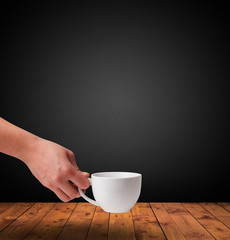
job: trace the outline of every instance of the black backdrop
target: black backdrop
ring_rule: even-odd
[[[229,17],[224,6],[207,7],[186,5],[161,5],[135,4],[127,5],[115,3],[108,5],[101,5],[89,3],[81,4],[25,5],[21,4],[4,6],[2,24],[2,64],[0,92],[0,115],[9,121],[44,138],[54,141],[74,151],[80,168],[91,173],[101,171],[131,171],[143,173],[143,186],[140,201],[227,201],[225,183],[229,180],[227,164],[229,157],[227,142],[229,120],[226,115],[229,111],[227,82],[229,78],[229,63],[227,49],[229,42],[227,21]],[[59,201],[57,197],[37,181],[23,163],[15,158],[0,154],[0,164],[1,168],[0,181],[1,186],[0,201]]]

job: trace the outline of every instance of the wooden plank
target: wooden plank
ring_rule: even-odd
[[[87,240],[107,240],[108,236],[109,217],[109,213],[105,212],[99,207],[97,207],[94,215],[92,221],[90,228],[88,233]]]
[[[133,223],[131,212],[129,211],[130,212],[122,213],[110,213],[109,225],[108,238],[110,240],[125,240],[129,239],[130,240],[134,240],[135,238],[134,228]]]
[[[6,227],[11,223],[32,206],[35,203],[15,203],[0,214],[0,231],[4,229]]]
[[[137,240],[142,239],[165,239],[165,237],[154,215],[149,203],[136,203],[136,204],[131,210],[132,215],[134,224],[135,234]]]
[[[18,218],[10,225],[0,233],[0,239],[13,239],[17,240],[24,239],[24,237],[32,231],[32,230],[40,221],[51,209],[55,204],[56,203],[37,203],[34,205],[27,211]]]
[[[230,212],[230,203],[228,202],[218,202],[217,204],[221,206]]]
[[[212,214],[223,223],[228,227],[230,228],[230,214],[227,210],[215,203],[200,203],[201,205],[202,206],[208,211]]]
[[[61,233],[58,238],[60,240],[71,240],[76,239],[80,240],[82,239],[86,239],[89,228],[94,214],[96,208],[94,205],[87,203],[78,203],[72,214],[68,220]]]
[[[184,236],[181,232],[180,230],[169,214],[161,203],[150,203],[151,206],[164,232],[168,240],[186,240]]]
[[[0,203],[0,214],[10,207],[16,203],[12,203],[4,202],[5,203]]]
[[[217,239],[230,239],[230,229],[223,224],[223,223],[218,220],[211,214],[202,207],[197,203],[183,203],[182,205],[191,213],[193,217],[197,219],[200,224],[206,228],[209,233],[210,233]]]
[[[187,210],[179,203],[163,203],[163,205],[169,214],[180,229],[186,239],[203,239],[207,240],[210,239],[214,239],[198,222],[197,220],[193,218]]]
[[[47,239],[51,240],[52,239],[56,239],[72,212],[76,205],[76,203],[57,203],[51,210],[42,220],[26,237],[25,239]]]
[[[96,239],[138,239],[184,239],[230,239],[230,226],[229,228],[230,213],[227,208],[229,207],[229,203],[169,203],[137,203],[128,213],[116,214],[110,214],[105,212],[100,208],[87,203],[58,203],[56,206],[55,203],[0,203],[0,239],[13,239],[17,240],[24,239],[53,239]]]

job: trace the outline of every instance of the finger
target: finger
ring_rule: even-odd
[[[71,184],[78,190],[78,186],[77,186],[72,182],[70,181]],[[86,189],[81,189],[83,192],[84,194],[86,191]],[[76,197],[81,197],[80,193],[78,194],[80,195]],[[78,192],[79,192],[79,191],[78,191]]]
[[[78,170],[74,169],[72,174],[71,175],[69,180],[70,180],[76,185],[80,188],[83,189],[87,189],[90,185],[88,178],[87,178],[83,175],[81,171],[76,171]]]
[[[77,187],[76,189],[76,186],[75,186],[68,181],[67,181],[65,182],[64,182],[60,184],[59,183],[59,188],[68,196],[69,196],[70,199],[73,199],[80,196],[80,192],[79,194]]]
[[[74,154],[72,153],[74,152],[69,151],[67,154],[67,156],[73,167],[82,173],[84,177],[88,178],[90,175],[88,172],[82,172],[77,165]]]
[[[63,192],[60,188],[57,188],[53,190],[54,192],[58,197],[60,199],[64,202],[67,202],[71,200],[71,198]]]
[[[78,186],[75,185],[74,183],[71,182],[71,181],[69,181],[74,187],[78,189]],[[84,194],[86,192],[86,189],[81,189],[83,191]],[[81,196],[80,193],[79,193],[79,197]],[[79,191],[78,191],[79,192]]]
[[[87,172],[83,172],[80,171],[83,175],[85,177],[87,178],[91,175]]]
[[[76,163],[75,157],[73,152],[69,151],[68,153],[67,151],[67,156],[72,165],[77,169],[79,169]]]

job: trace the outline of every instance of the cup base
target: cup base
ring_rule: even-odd
[[[125,213],[130,211],[130,209],[126,210],[118,211],[110,211],[102,208],[104,212],[113,213]]]

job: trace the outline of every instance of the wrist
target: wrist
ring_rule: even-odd
[[[17,157],[26,164],[28,164],[38,153],[41,145],[45,140],[35,135],[31,134],[25,140],[22,149],[22,151],[20,151],[20,155]]]

